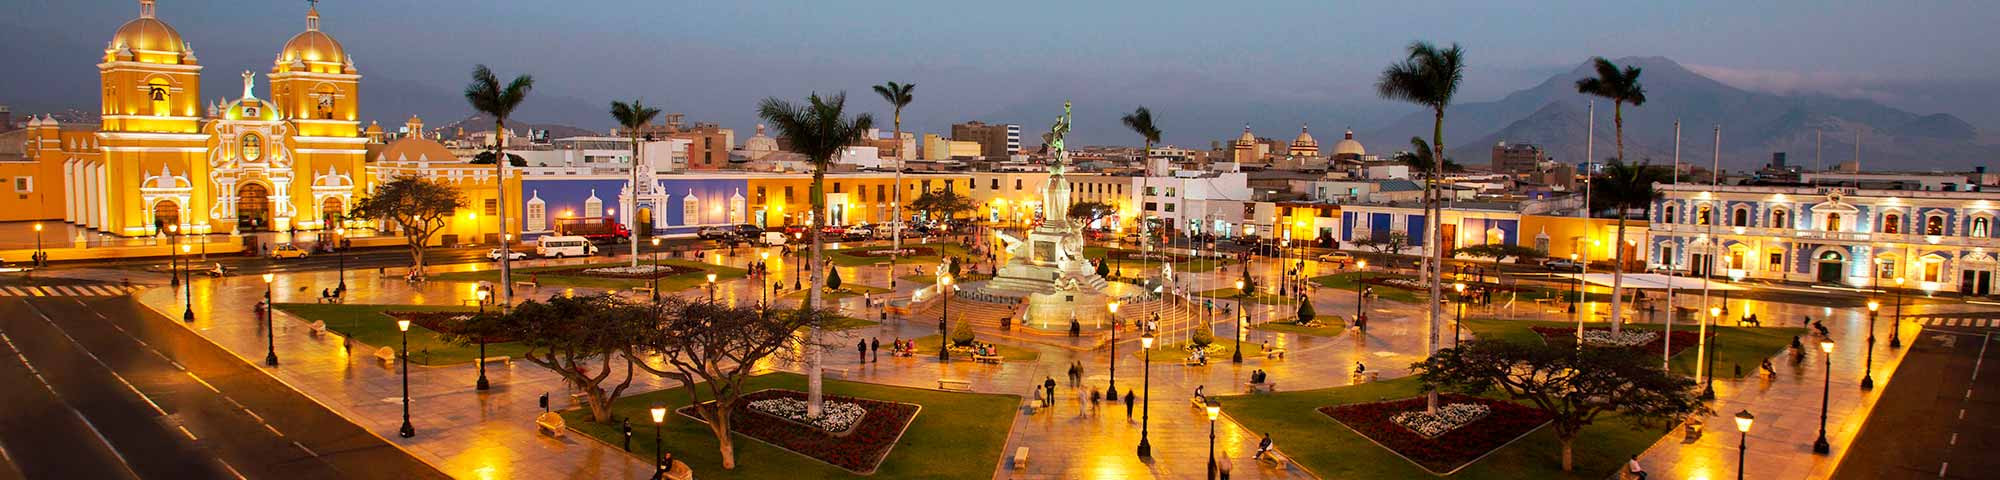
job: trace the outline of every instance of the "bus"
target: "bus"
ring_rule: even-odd
[[[537,240],[536,253],[538,257],[551,258],[562,258],[568,256],[588,256],[598,254],[598,249],[594,243],[585,237],[577,236],[544,236]]]

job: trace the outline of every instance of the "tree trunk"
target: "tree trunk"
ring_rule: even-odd
[[[1619,215],[1616,231],[1617,235],[1612,245],[1615,250],[1615,263],[1612,270],[1614,275],[1612,290],[1611,323],[1610,327],[1613,334],[1621,332],[1623,298],[1620,294],[1622,288],[1623,270],[1626,260],[1626,250],[1623,246],[1626,229],[1626,222],[1623,205],[1616,209]]]
[[[726,470],[733,470],[735,463],[733,440],[730,430],[730,412],[722,407],[721,403],[717,401],[713,419],[709,424],[711,430],[717,437],[722,466]]]
[[[816,161],[810,195],[811,206],[813,214],[810,233],[811,243],[810,257],[805,264],[810,268],[806,309],[816,312],[820,305],[822,278],[820,265],[823,258],[823,245],[821,234],[826,221],[824,182],[827,161]],[[822,391],[821,350],[819,345],[820,329],[816,321],[809,334],[807,347],[809,388],[807,416],[816,417],[821,415],[823,406]]]
[[[1428,184],[1428,194],[1426,240],[1432,254],[1429,276],[1429,295],[1427,301],[1429,309],[1429,332],[1427,340],[1427,358],[1434,357],[1438,350],[1442,311],[1441,299],[1442,265],[1445,255],[1441,243],[1442,212],[1438,182],[1441,178],[1442,166],[1445,157],[1442,139],[1442,127],[1443,111],[1440,107],[1435,113],[1434,122],[1432,172]],[[1439,399],[1435,388],[1427,388],[1427,412],[1436,413],[1439,406]]]
[[[638,214],[639,175],[640,163],[640,138],[636,133],[638,128],[627,126],[632,132],[633,154],[631,162],[631,181],[628,187],[628,195],[629,201],[627,207],[628,217],[633,220],[628,227],[630,248],[632,257],[630,265],[636,270],[640,261],[638,234],[639,219]]]
[[[495,161],[497,176],[495,180],[497,203],[497,212],[500,219],[501,240],[499,246],[500,282],[502,297],[502,306],[513,306],[513,284],[511,280],[511,273],[508,222],[505,195],[505,172],[509,162],[505,151],[506,141],[505,117],[496,116],[495,141],[496,150]],[[411,132],[417,135],[421,137],[421,132]]]
[[[420,279],[423,275],[425,263],[424,260],[424,245],[425,239],[416,237],[411,237],[407,239],[411,244],[413,258],[412,275]]]
[[[1561,447],[1561,464],[1563,472],[1573,472],[1573,439],[1569,438],[1563,438],[1559,440]]]
[[[606,393],[603,388],[596,386],[585,387],[587,404],[592,415],[593,421],[600,423],[609,423],[611,419],[611,412]]]
[[[901,246],[900,235],[903,225],[901,211],[903,201],[902,192],[905,188],[902,182],[902,176],[905,156],[909,153],[904,150],[901,142],[900,117],[901,106],[897,106],[893,115],[894,129],[894,140],[896,147],[896,168],[894,184],[892,188],[894,192],[894,197],[892,205],[892,222],[890,226],[892,233],[892,246],[890,266],[890,276],[891,290],[895,288],[896,278],[896,269],[900,255]]]

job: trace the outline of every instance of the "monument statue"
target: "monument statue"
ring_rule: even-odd
[[[1097,273],[1083,254],[1082,226],[1071,222],[1066,214],[1071,204],[1072,192],[1065,175],[1070,153],[1066,146],[1066,137],[1072,126],[1071,104],[1065,101],[1063,113],[1057,117],[1044,137],[1050,156],[1047,163],[1048,179],[1041,187],[1040,196],[1042,205],[1035,226],[1023,234],[996,232],[996,237],[1003,242],[1010,258],[996,273],[996,277],[975,288],[987,298],[1018,299],[1027,305],[1025,318],[1064,318],[1073,314],[1099,319],[1113,296],[1106,291],[1112,285]]]

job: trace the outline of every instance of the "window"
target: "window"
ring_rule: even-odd
[[[1942,260],[1935,257],[1928,257],[1924,259],[1922,271],[1922,282],[1938,282],[1942,280]]]
[[[498,199],[484,199],[483,204],[483,212],[482,214],[490,217],[497,215]]]
[[[172,100],[170,92],[171,87],[167,80],[160,78],[155,78],[148,82],[148,98],[150,102],[150,113],[155,116],[172,116]]]
[[[1944,217],[1941,215],[1932,215],[1926,218],[1925,231],[1924,235],[1943,235],[1945,230],[1944,225]]]
[[[839,182],[833,182],[833,188],[832,192],[837,194],[838,193],[842,193],[842,184]]]
[[[1144,190],[1144,195],[1149,196],[1153,196],[1157,194],[1157,187],[1147,186]]]
[[[761,204],[766,203],[766,187],[760,186],[756,188],[755,194],[756,198],[755,199],[756,203]]]
[[[699,216],[699,199],[691,194],[683,199],[684,216],[682,225],[691,225],[700,223]]]
[[[1175,212],[1175,204],[1171,203],[1164,204],[1164,211],[1170,213]]]
[[[1016,178],[1014,182],[1014,189],[1018,191],[1023,189],[1023,185],[1022,179]]]
[[[14,190],[18,193],[30,193],[34,191],[33,178],[24,176],[22,177],[16,177],[14,180]]]
[[[1841,216],[1837,213],[1828,213],[1826,216],[1825,227],[1825,231],[1841,231]]]
[[[1732,226],[1743,227],[1748,226],[1748,210],[1744,208],[1738,208],[1733,211]]]
[[[1156,204],[1153,202],[1146,202],[1144,205],[1144,211],[1156,211]]]
[[[1881,231],[1885,233],[1893,234],[1900,233],[1900,227],[1901,217],[1897,214],[1892,213],[1884,215],[1883,224]]]
[[[1975,237],[1987,237],[1988,235],[1990,220],[1985,217],[1977,217],[1972,220],[1970,231],[1970,236]]]
[[[1166,191],[1166,197],[1176,197],[1176,188],[1169,187]]]
[[[794,200],[794,190],[793,186],[784,186],[784,200],[787,204],[791,204]]]
[[[877,185],[875,191],[876,189],[876,196],[877,202],[882,202],[886,201],[886,186],[882,185]]]
[[[1891,279],[1895,277],[1896,267],[1896,263],[1894,259],[1890,258],[1882,258],[1877,260],[1875,276],[1878,279]]]
[[[1772,212],[1771,228],[1792,228],[1788,220],[1786,211],[1782,209],[1777,209]]]
[[[1784,269],[1784,254],[1779,251],[1774,251],[1769,254],[1767,265],[1767,269],[1774,272],[1783,271]]]
[[[1710,215],[1711,213],[1711,207],[1707,205],[1701,205],[1698,211],[1697,219],[1696,223],[1700,225],[1709,225],[1711,221]]]
[[[1663,262],[1668,262],[1670,271],[1673,260],[1674,249],[1670,246],[1663,245],[1660,249],[1660,257]],[[1546,250],[1549,239],[1545,238],[1538,238],[1536,246],[1538,251],[1542,251],[1546,253]]]
[[[1676,219],[1675,217],[1676,211],[1676,207],[1672,205],[1664,206],[1662,221],[1664,223],[1675,223]]]
[[[996,190],[1000,189],[1000,183],[998,177],[990,180],[990,188]]]

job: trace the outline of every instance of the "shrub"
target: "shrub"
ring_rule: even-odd
[[[1316,313],[1312,304],[1309,298],[1303,298],[1297,312],[1297,324],[1304,325],[1311,323],[1315,319]]]
[[[837,268],[830,268],[830,274],[826,280],[825,283],[826,288],[831,291],[836,291],[840,289],[842,283],[842,279]]]
[[[962,347],[971,345],[975,339],[974,332],[970,323],[962,321],[951,331],[950,341],[956,346]]]
[[[1214,342],[1214,334],[1212,325],[1205,323],[1193,331],[1190,336],[1190,343],[1197,348],[1205,348]]]

